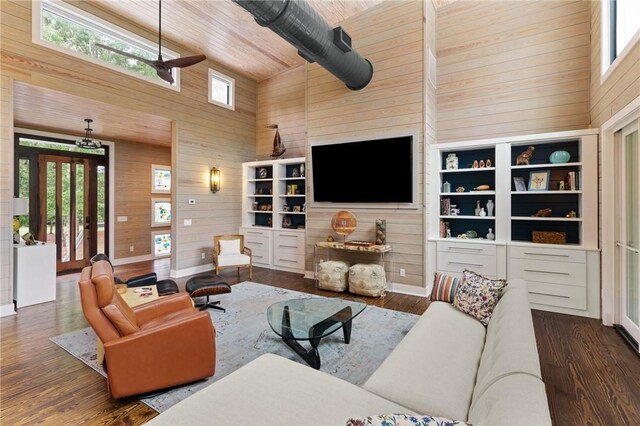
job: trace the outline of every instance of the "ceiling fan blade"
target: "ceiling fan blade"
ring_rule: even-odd
[[[174,81],[174,80],[170,70],[170,67],[169,69],[162,67],[157,67],[156,69],[157,75],[165,81],[173,85]]]
[[[207,56],[203,55],[194,55],[196,56],[183,57],[162,62],[166,68],[175,68],[173,67],[181,68],[190,66],[196,64],[205,60]]]
[[[96,46],[127,57],[137,60],[146,64],[154,68],[155,68],[155,66],[154,61],[149,60],[132,54],[127,52],[126,52],[98,43],[93,44]]]

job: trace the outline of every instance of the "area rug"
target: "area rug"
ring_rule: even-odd
[[[308,294],[249,282],[233,285],[231,293],[218,296],[222,306],[226,308],[226,312],[209,310],[216,332],[216,371],[214,376],[202,381],[172,389],[140,400],[158,412],[162,412],[183,399],[231,373],[265,353],[273,353],[304,364],[303,360],[296,354],[272,331],[267,322],[266,313],[268,306],[282,300],[295,298],[316,297]],[[416,322],[420,316],[369,306],[353,320],[350,344],[344,344],[342,331],[337,332],[321,340],[318,350],[321,358],[321,370],[357,385],[363,384],[378,367]],[[51,338],[52,341],[105,377],[104,369],[96,363],[96,337],[91,327]]]

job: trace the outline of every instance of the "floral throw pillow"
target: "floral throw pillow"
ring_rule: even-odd
[[[507,283],[505,280],[493,280],[468,270],[464,270],[462,282],[456,292],[453,304],[459,310],[476,318],[486,327]]]
[[[460,279],[458,278],[441,273],[436,273],[434,279],[433,288],[430,299],[432,301],[442,301],[452,303],[460,283]]]
[[[363,418],[352,418],[347,421],[346,426],[466,426],[466,423],[452,420],[440,417],[413,415],[415,414],[391,414],[387,415],[380,415]]]

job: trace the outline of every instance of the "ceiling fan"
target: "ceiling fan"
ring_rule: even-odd
[[[146,64],[156,70],[158,76],[172,85],[174,81],[171,71],[172,68],[181,68],[190,66],[198,63],[206,59],[206,55],[198,55],[173,59],[165,61],[162,57],[161,50],[161,0],[159,0],[159,21],[158,44],[158,60],[149,60],[118,49],[113,48],[99,43],[95,43],[96,46],[136,60]]]

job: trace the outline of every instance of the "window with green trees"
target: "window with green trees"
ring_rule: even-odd
[[[39,12],[40,23],[38,41],[43,41],[49,47],[53,45],[77,56],[100,63],[138,77],[164,85],[171,85],[158,77],[154,69],[143,63],[96,46],[96,42],[151,60],[157,59],[157,51],[149,42],[145,41],[123,29],[107,23],[88,13],[69,5],[65,5],[42,0]],[[174,52],[163,49],[163,59],[171,59],[178,57]],[[174,80],[178,83],[178,77],[174,69]]]

